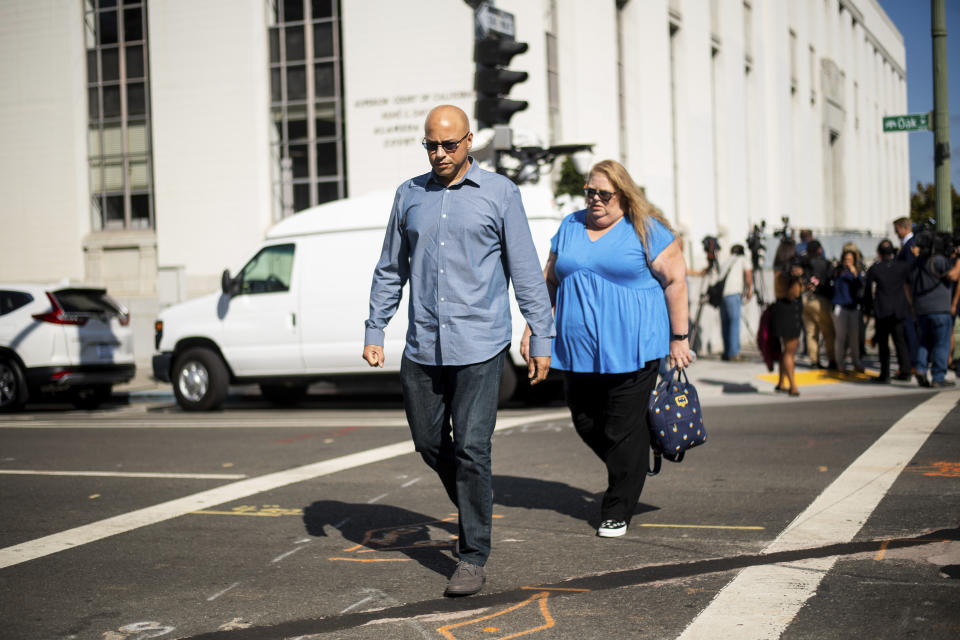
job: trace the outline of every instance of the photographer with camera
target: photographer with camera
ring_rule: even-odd
[[[914,257],[910,275],[910,286],[914,311],[918,325],[917,359],[914,363],[916,378],[921,387],[942,387],[953,386],[956,382],[945,380],[948,363],[953,321],[952,305],[953,301],[953,284],[960,276],[960,262],[952,258],[954,251],[952,235],[945,233],[937,233],[931,225],[922,225],[916,233],[911,251]],[[928,380],[927,373],[928,363],[932,379]]]

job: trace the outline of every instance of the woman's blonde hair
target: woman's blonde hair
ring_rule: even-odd
[[[648,241],[650,218],[657,219],[667,230],[676,235],[673,229],[660,210],[647,200],[642,190],[633,180],[623,165],[614,160],[604,160],[593,165],[588,175],[597,174],[604,175],[610,182],[621,199],[621,206],[634,227],[638,237],[646,250]]]

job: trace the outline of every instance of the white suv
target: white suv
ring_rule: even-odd
[[[65,394],[79,408],[94,408],[110,398],[113,385],[131,380],[135,373],[132,331],[127,310],[107,295],[104,289],[66,285],[0,284],[0,411],[17,410],[30,399],[49,394]]]

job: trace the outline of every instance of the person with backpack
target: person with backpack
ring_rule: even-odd
[[[914,257],[910,275],[910,285],[914,310],[918,326],[917,358],[914,364],[916,379],[920,387],[954,387],[955,381],[945,379],[949,357],[950,337],[952,330],[952,283],[957,281],[960,276],[960,260],[952,264],[947,256],[952,253],[952,240],[948,234],[939,234],[930,229],[925,229],[917,234],[911,250]],[[929,363],[931,379],[926,378]]]
[[[739,244],[731,246],[731,255],[722,271],[722,280],[718,283],[722,293],[719,306],[723,344],[722,361],[733,361],[740,360],[740,328],[742,305],[744,299],[749,300],[752,296],[752,271],[748,262],[746,262],[744,247]]]

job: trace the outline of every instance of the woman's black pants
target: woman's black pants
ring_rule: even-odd
[[[606,374],[567,372],[565,376],[565,395],[577,433],[583,440],[606,465],[608,476],[608,486],[601,503],[601,520],[621,520],[629,523],[639,501],[648,469],[650,440],[647,412],[650,395],[656,383],[659,359],[646,362],[642,370],[620,374]]]

